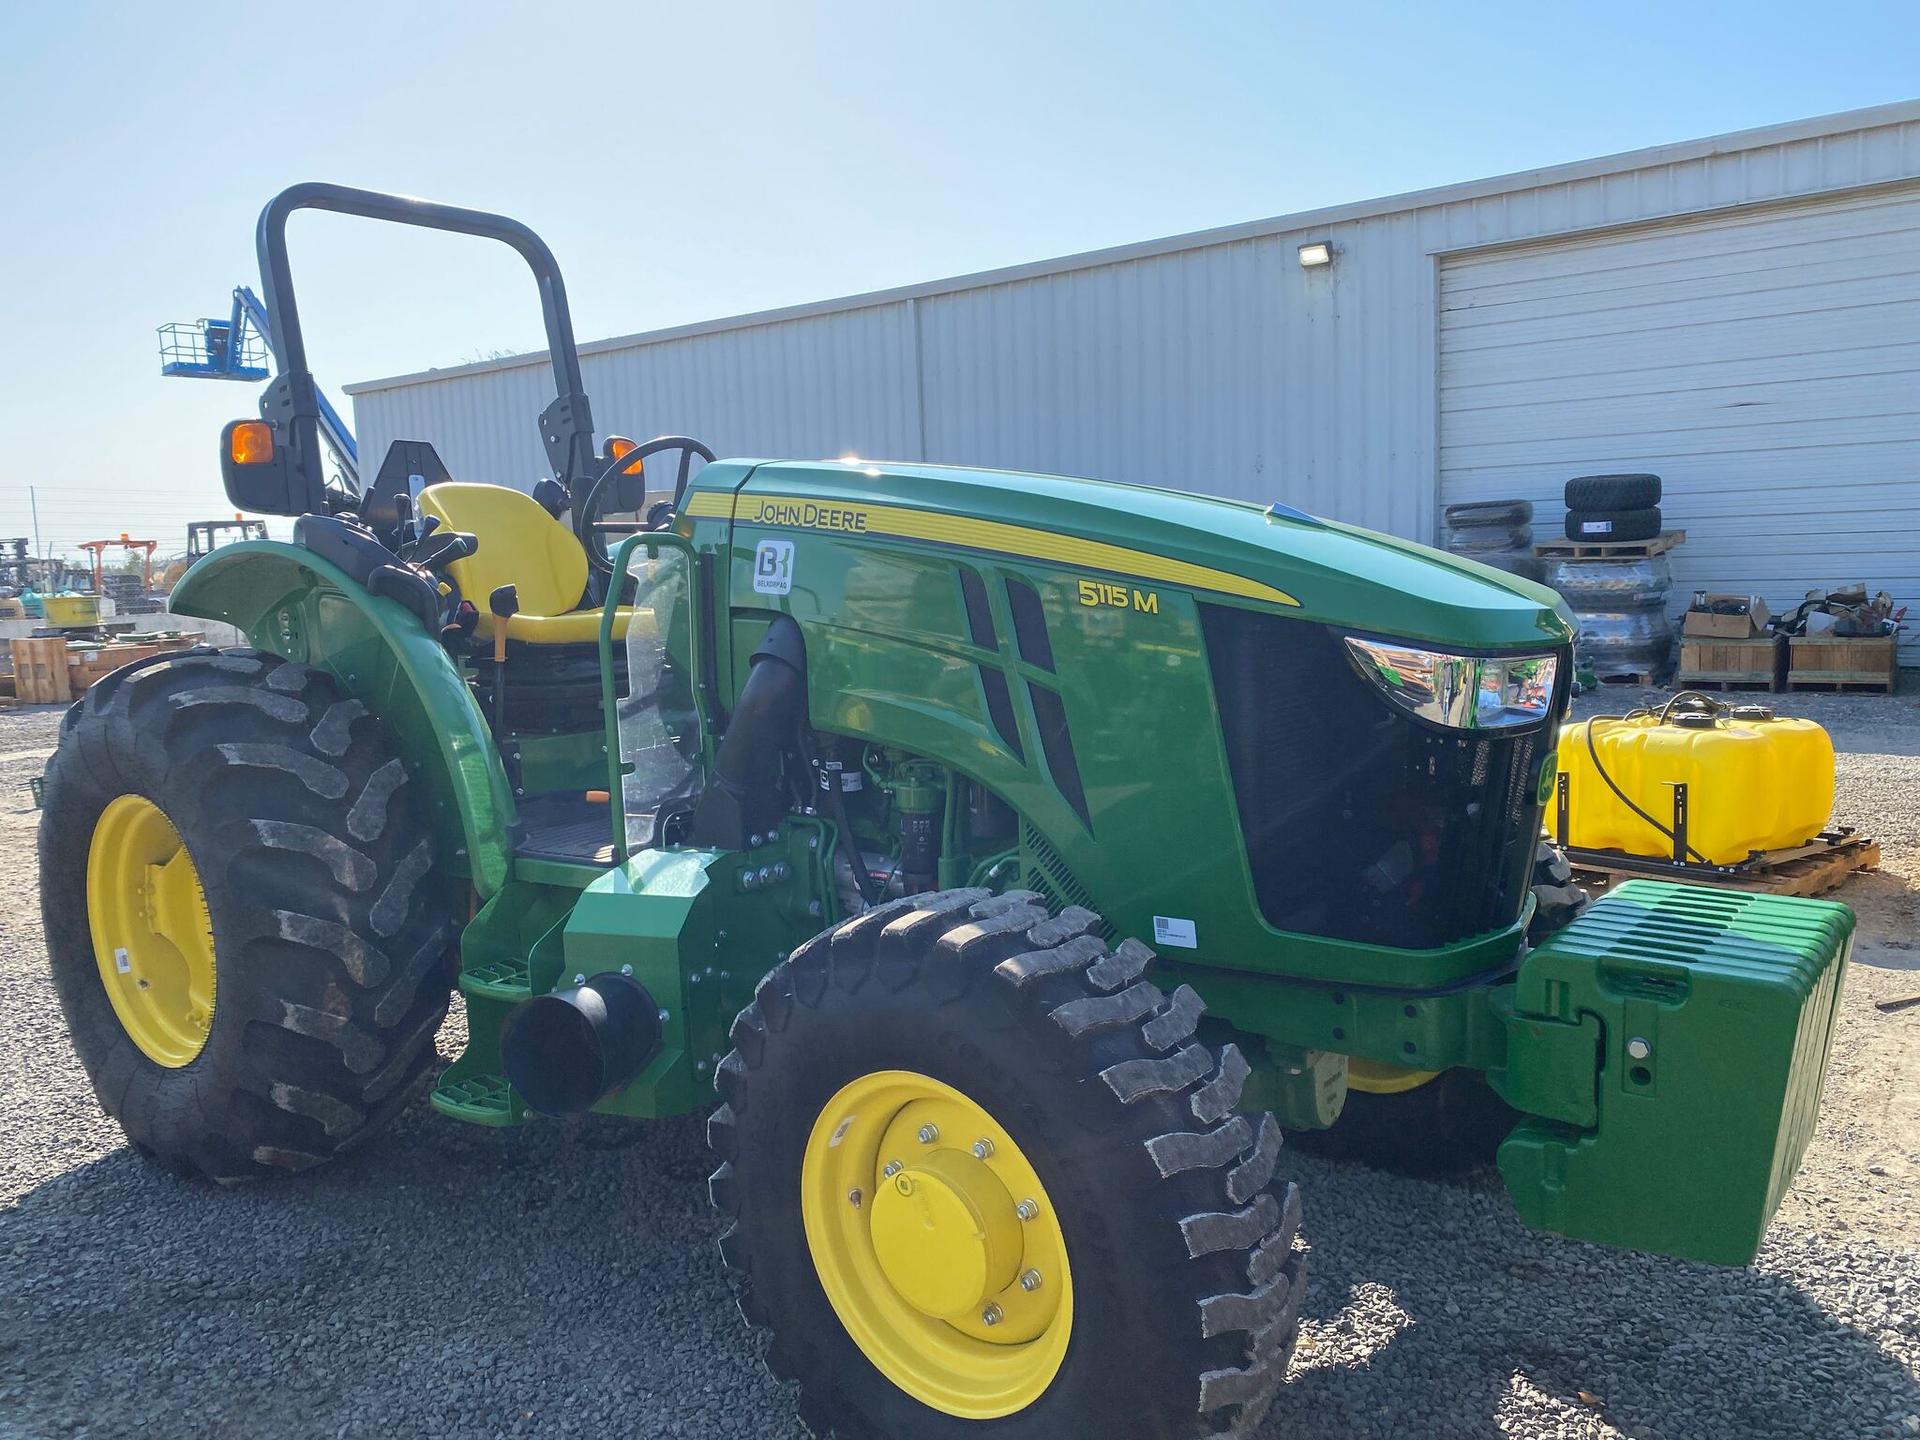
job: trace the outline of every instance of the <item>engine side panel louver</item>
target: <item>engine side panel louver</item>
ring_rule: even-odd
[[[1021,580],[1010,578],[1005,583],[1016,643],[1021,658],[1031,665],[1052,672],[1055,666],[1049,634],[1040,597],[1033,587]]]
[[[1088,829],[1092,829],[1087,803],[1063,703],[1059,695],[1049,688],[1030,681],[1028,689],[1048,770],[1057,789]]]

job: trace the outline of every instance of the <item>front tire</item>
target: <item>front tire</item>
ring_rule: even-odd
[[[1425,1178],[1456,1174],[1494,1161],[1499,1145],[1520,1118],[1475,1071],[1418,1072],[1349,1059],[1349,1089],[1340,1117],[1328,1129],[1296,1132],[1293,1140],[1304,1150],[1327,1158],[1355,1161],[1380,1170]]]
[[[75,1048],[102,1105],[138,1150],[177,1172],[237,1181],[311,1168],[370,1136],[406,1102],[448,1006],[453,955],[446,902],[435,890],[432,844],[414,800],[409,773],[375,718],[320,671],[259,651],[198,651],[137,664],[97,682],[69,712],[46,777],[39,841],[44,923],[54,981]]]
[[[802,1385],[802,1416],[817,1435],[971,1440],[1109,1433],[1163,1440],[1256,1424],[1282,1381],[1297,1336],[1306,1258],[1295,1246],[1299,1192],[1274,1176],[1281,1135],[1272,1117],[1234,1114],[1248,1065],[1232,1044],[1217,1054],[1193,1038],[1202,1007],[1188,986],[1169,997],[1141,975],[1153,954],[1134,940],[1108,950],[1091,912],[1074,906],[1051,918],[1032,893],[968,889],[911,897],[878,907],[808,942],[766,977],[734,1026],[708,1135],[721,1162],[710,1189],[730,1224],[721,1244],[747,1322],[770,1332],[769,1367]],[[900,1225],[902,1202],[887,1186],[914,1200],[914,1226]],[[901,1237],[926,1231],[923,1249]]]

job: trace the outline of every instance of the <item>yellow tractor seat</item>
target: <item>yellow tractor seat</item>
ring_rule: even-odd
[[[479,483],[445,482],[424,488],[417,501],[421,515],[436,517],[446,531],[470,533],[480,542],[476,554],[450,563],[447,573],[479,611],[476,634],[491,639],[498,622],[487,604],[494,589],[510,584],[517,586],[519,611],[506,622],[507,639],[546,644],[590,643],[598,640],[601,612],[598,608],[578,608],[586,587],[589,561],[576,536],[528,494],[508,487]],[[624,635],[633,610],[623,606],[616,615],[616,634]]]

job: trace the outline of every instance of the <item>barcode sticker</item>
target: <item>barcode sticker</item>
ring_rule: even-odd
[[[1190,949],[1197,948],[1196,923],[1190,919],[1155,915],[1152,920],[1155,944]]]

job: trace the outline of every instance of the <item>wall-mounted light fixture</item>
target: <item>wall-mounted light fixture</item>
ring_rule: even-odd
[[[1298,257],[1300,265],[1304,268],[1316,268],[1331,265],[1333,258],[1333,250],[1330,242],[1320,241],[1303,244],[1298,247]]]

